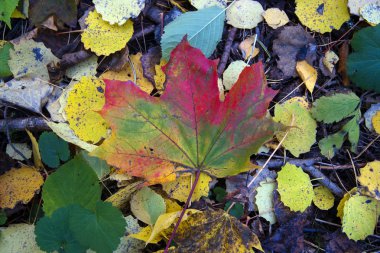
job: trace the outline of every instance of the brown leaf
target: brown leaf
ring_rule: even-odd
[[[327,244],[326,249],[326,253],[356,253],[363,252],[359,245],[353,241],[348,239],[348,237],[343,233],[340,230],[340,229],[326,236],[329,241]]]
[[[141,61],[144,75],[148,80],[154,84],[155,84],[154,76],[156,75],[155,65],[159,65],[161,57],[162,56],[160,46],[150,48],[141,58]]]

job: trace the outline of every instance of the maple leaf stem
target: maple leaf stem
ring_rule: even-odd
[[[191,200],[193,194],[198,183],[201,171],[199,168],[196,172],[195,178],[190,191],[187,199],[183,209],[182,210],[178,220],[176,223],[172,233],[167,243],[165,248],[164,253],[168,253],[169,248],[172,241],[181,222],[186,211]]]

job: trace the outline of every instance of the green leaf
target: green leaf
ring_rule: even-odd
[[[69,222],[70,228],[75,238],[83,245],[87,246],[98,253],[109,253],[116,249],[120,242],[120,238],[124,235],[126,222],[120,210],[115,207],[113,207],[111,203],[98,201],[94,211],[87,210],[77,205],[73,207],[73,211]]]
[[[221,38],[223,30],[225,15],[224,10],[218,7],[212,7],[192,12],[188,12],[178,17],[164,28],[164,33],[161,39],[162,57],[168,61],[171,52],[181,41],[187,33],[187,38],[191,46],[195,47],[200,49],[206,57],[209,57],[215,49],[217,44]]]
[[[218,186],[213,189],[213,193],[215,194],[215,198],[217,202],[222,202],[227,195],[226,189],[225,189],[221,187]]]
[[[39,138],[38,145],[39,143],[39,148],[42,160],[45,164],[52,168],[56,168],[60,165],[60,161],[66,162],[70,157],[70,152],[68,143],[63,140],[57,136],[54,132],[43,132]]]
[[[374,90],[380,93],[380,71],[379,73],[380,65],[380,25],[376,25],[378,26],[372,27],[364,28],[354,34],[351,44],[354,52],[350,54],[348,58],[347,65],[348,74],[352,81],[358,86],[364,89],[370,90]]]
[[[89,209],[94,209],[97,201],[100,200],[101,188],[100,189],[98,178],[92,169],[84,159],[78,156],[61,166],[56,172],[55,172],[48,177],[43,187],[42,196],[44,202],[43,209],[46,215],[50,216],[56,209],[72,204],[78,204]]]
[[[341,148],[344,141],[344,138],[346,134],[343,130],[338,132],[330,135],[324,138],[319,141],[318,145],[321,151],[321,154],[329,159],[333,158],[335,155],[336,151],[340,149]]]
[[[16,8],[18,4],[18,0],[0,0],[0,21],[4,21],[10,29],[11,27],[10,19],[13,12]]]
[[[316,100],[313,104],[311,111],[313,118],[319,121],[326,123],[332,123],[337,122],[347,117],[356,110],[360,102],[360,98],[352,92],[348,93],[340,93],[334,94],[330,96],[324,96]]]
[[[7,77],[12,75],[12,71],[11,73],[8,63],[8,59],[9,61],[10,57],[9,53],[10,49],[13,49],[13,45],[10,43],[6,41],[0,40],[0,78],[2,78]]]
[[[73,214],[79,209],[84,209],[77,205],[70,205],[65,207],[57,209],[50,218],[46,216],[40,219],[37,223],[35,231],[37,243],[42,250],[49,252],[55,251],[69,253],[79,253],[86,252],[87,247],[79,243],[75,238],[70,228],[69,221]]]
[[[233,207],[229,210],[229,214],[232,216],[237,217],[235,218],[240,219],[244,214],[244,206],[240,203],[235,203]],[[232,201],[227,201],[229,202],[226,202],[224,209],[226,211],[228,210],[232,203]]]
[[[353,113],[354,117],[348,122],[344,125],[342,129],[343,131],[347,132],[348,136],[348,140],[350,141],[351,145],[351,149],[349,149],[353,152],[356,152],[359,140],[360,135],[360,131],[359,122],[361,117],[361,113],[359,109]]]
[[[6,223],[7,219],[6,213],[2,210],[0,208],[0,225],[2,225]]]
[[[161,195],[158,194],[154,191],[148,187],[144,187],[133,195],[130,202],[131,208],[132,213],[140,220],[147,224],[151,225],[155,224],[158,217],[162,214],[166,212],[166,205],[164,200]]]
[[[88,163],[88,164],[93,170],[97,175],[99,179],[101,179],[108,174],[109,174],[110,170],[110,166],[103,160],[97,157],[89,156],[87,151],[82,150],[79,154],[80,157]]]

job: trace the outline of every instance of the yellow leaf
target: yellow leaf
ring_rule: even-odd
[[[276,217],[274,211],[274,207],[273,192],[275,189],[276,185],[274,181],[269,178],[266,179],[261,182],[259,187],[257,187],[257,193],[255,198],[256,202],[255,203],[258,209],[260,216],[264,218],[272,224],[276,224]]]
[[[380,0],[348,0],[348,6],[351,14],[355,15],[360,16],[360,9],[367,4],[380,4]]]
[[[42,162],[40,153],[38,143],[36,139],[30,131],[26,130],[27,133],[30,139],[32,144],[32,148],[34,164],[35,167],[40,170],[44,169],[43,163]]]
[[[310,206],[314,196],[314,192],[310,179],[309,175],[305,173],[302,169],[294,165],[287,163],[282,168],[277,177],[278,187],[277,191],[280,193],[281,199],[285,206],[289,207],[291,211],[300,211],[302,212],[306,210],[306,208]]]
[[[130,60],[129,64],[124,65],[123,69],[122,70],[118,72],[114,71],[109,71],[104,73],[99,77],[103,79],[104,79],[124,81],[128,81],[128,80],[132,81],[137,84],[140,88],[142,90],[149,94],[151,93],[153,89],[153,85],[152,84],[148,79],[144,77],[143,72],[141,61],[142,54],[138,52],[138,54],[130,56]]]
[[[223,75],[223,84],[226,90],[230,90],[238,79],[240,74],[243,70],[245,67],[250,66],[243,61],[239,60],[231,63],[230,64],[224,72]]]
[[[302,61],[298,61],[296,67],[297,72],[303,81],[310,93],[312,93],[316,83],[317,79],[317,70],[307,63],[308,62],[304,60]]]
[[[376,226],[378,217],[380,213],[380,202],[373,198],[365,196],[355,195],[348,199],[344,207],[344,213],[342,221],[342,228],[343,232],[347,234],[348,238],[349,238],[355,241],[359,240],[363,240],[369,235],[373,234]]]
[[[271,28],[276,29],[282,26],[283,26],[289,22],[289,19],[285,12],[277,8],[268,8],[263,14],[264,19]]]
[[[380,111],[377,111],[375,115],[372,118],[372,123],[373,129],[377,132],[375,133],[380,134]]]
[[[96,11],[102,15],[102,19],[108,22],[112,25],[115,24],[122,25],[127,22],[129,18],[136,18],[144,7],[145,5],[145,0],[94,0],[93,2],[95,6]]]
[[[339,30],[342,24],[350,19],[347,6],[347,0],[296,0],[296,10],[295,12],[301,23],[309,28],[314,31],[322,33],[331,32],[333,28]]]
[[[184,202],[186,201],[189,195],[192,185],[194,181],[194,175],[183,175],[175,180],[167,183],[161,184],[163,185],[163,189],[168,195],[170,197],[178,200]],[[209,188],[209,183],[212,179],[210,176],[204,173],[201,173],[198,182],[191,199],[193,201],[197,201],[203,196],[208,196]]]
[[[120,26],[118,25],[111,25],[107,22],[102,19],[100,14],[95,11],[91,11],[86,20],[87,27],[82,34],[82,41],[86,49],[89,49],[99,56],[104,55],[108,56],[109,55],[124,48],[132,36],[133,32],[133,22],[129,20],[124,24]]]
[[[310,147],[315,143],[316,139],[316,129],[317,125],[314,119],[312,118],[309,110],[307,101],[302,97],[295,97],[288,100],[282,104],[277,104],[275,107],[275,114],[274,121],[279,122],[286,126],[291,126],[293,120],[293,127],[288,129],[289,133],[283,143],[283,146],[293,154],[294,156],[299,157],[300,154],[310,151]],[[276,135],[277,139],[280,140],[285,136],[285,132],[278,132]]]
[[[11,15],[11,18],[17,18],[26,19],[26,16],[16,8]]]
[[[314,189],[314,197],[313,201],[316,206],[320,209],[323,210],[328,210],[334,206],[334,199],[335,201],[333,194],[331,193],[329,189],[324,186],[319,186],[315,188]]]
[[[66,141],[72,143],[77,146],[89,152],[93,151],[97,146],[86,142],[79,139],[75,134],[68,124],[64,123],[57,123],[46,121],[45,120],[46,123],[52,130],[54,132],[61,138]]]
[[[339,61],[339,57],[336,55],[334,51],[329,50],[329,51],[326,52],[325,55],[322,60],[324,65],[329,71],[331,73],[333,73],[334,68],[336,63]]]
[[[129,183],[125,188],[120,189],[105,200],[106,201],[112,203],[112,205],[120,209],[122,209],[129,201],[133,192],[136,191],[137,187],[142,183],[140,182]]]
[[[149,226],[142,228],[138,233],[134,234],[130,234],[128,237],[134,238],[140,240],[147,242],[149,239],[152,233],[152,227],[150,226]],[[163,238],[158,235],[158,236],[150,241],[150,243],[157,243],[163,239]]]
[[[250,0],[238,0],[231,5],[226,12],[226,17],[227,23],[237,28],[244,29],[251,29],[257,26],[263,19],[262,15],[264,11],[262,6],[259,2]]]
[[[182,210],[182,208],[175,200],[168,198],[163,199],[165,200],[166,208],[166,212],[168,213],[180,211]]]
[[[253,44],[255,43],[255,36],[252,36],[245,39],[239,44],[239,48],[242,52],[243,58],[246,60],[250,59],[248,58],[253,58],[259,54],[260,51],[257,47],[253,48]]]
[[[36,191],[39,190],[44,181],[40,173],[34,168],[24,166],[19,169],[14,168],[4,174],[0,176],[0,208],[14,208],[18,202],[25,204],[29,202],[33,197]]]
[[[353,195],[357,192],[357,188],[355,186],[354,188],[349,191],[350,192],[345,193],[343,197],[340,201],[337,208],[337,218],[338,216],[341,220],[343,217],[344,211],[344,207],[347,200]]]
[[[163,59],[162,58],[159,64],[160,65],[155,65],[155,69],[156,75],[155,73],[154,79],[156,86],[156,88],[160,91],[164,90],[164,84],[166,80],[166,76],[162,69],[163,66],[166,65],[167,62]]]
[[[73,84],[67,94],[67,103],[64,109],[69,125],[77,136],[82,140],[87,142],[96,143],[98,142],[107,135],[107,124],[97,111],[101,110],[105,102],[104,92],[105,86],[103,81],[94,77],[89,77],[83,76],[80,81]]]
[[[360,169],[360,175],[358,178],[358,180],[362,186],[365,186],[373,197],[380,200],[380,161],[375,161],[371,162],[368,162],[366,166]]]
[[[360,10],[360,13],[361,15],[370,25],[375,26],[380,23],[380,4],[377,4],[373,3],[371,4],[367,4],[363,6]]]

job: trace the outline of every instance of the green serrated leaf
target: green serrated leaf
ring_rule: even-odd
[[[7,219],[7,217],[4,211],[2,210],[0,210],[0,225],[2,225],[6,223]]]
[[[55,172],[48,177],[43,187],[42,196],[44,202],[43,209],[46,215],[50,216],[56,209],[72,204],[78,204],[89,209],[94,209],[97,201],[100,200],[101,189],[99,185],[98,177],[93,170],[84,159],[78,156],[61,166],[56,172]]]
[[[18,4],[18,0],[0,0],[0,21],[4,21],[6,23],[9,28],[11,28],[11,24],[10,22],[11,16],[13,12],[16,8]]]
[[[380,72],[378,71],[380,68],[380,25],[376,25],[378,26],[372,27],[364,28],[355,33],[351,41],[351,45],[354,52],[349,55],[347,63],[347,68],[348,74],[352,81],[358,86],[364,89],[370,90],[374,90],[380,93]]]
[[[41,156],[42,161],[47,165],[52,168],[56,168],[60,165],[60,161],[66,162],[70,157],[70,152],[68,143],[63,140],[57,136],[54,132],[43,132],[39,138],[38,144]]]
[[[341,148],[344,141],[344,138],[346,134],[343,130],[338,132],[330,135],[324,138],[319,141],[318,145],[321,151],[321,154],[329,159],[332,159],[335,155],[336,151],[340,149]]]
[[[360,102],[360,98],[353,92],[347,93],[337,93],[330,96],[324,96],[316,100],[313,104],[311,111],[313,117],[318,121],[326,123],[332,123],[337,122],[347,117],[356,110]]]
[[[8,63],[8,61],[10,58],[9,52],[13,47],[14,46],[10,43],[6,41],[0,40],[0,78],[3,78],[8,77],[12,75],[12,71],[11,73]]]
[[[87,151],[82,150],[79,154],[88,164],[94,171],[97,175],[99,179],[101,179],[105,176],[110,173],[110,166],[103,160],[97,157],[89,156]]]
[[[116,249],[120,242],[120,238],[124,235],[126,222],[120,210],[115,207],[113,207],[111,203],[98,201],[94,210],[94,212],[76,205],[74,208],[69,221],[70,228],[75,238],[83,245],[87,246],[98,253],[109,253]]]
[[[183,14],[167,25],[164,29],[164,33],[161,40],[162,55],[164,59],[169,60],[171,51],[182,41],[183,37],[187,34],[187,38],[191,46],[195,47],[200,49],[206,57],[209,57],[213,52],[222,35],[225,17],[225,13],[224,10],[216,6]]]

